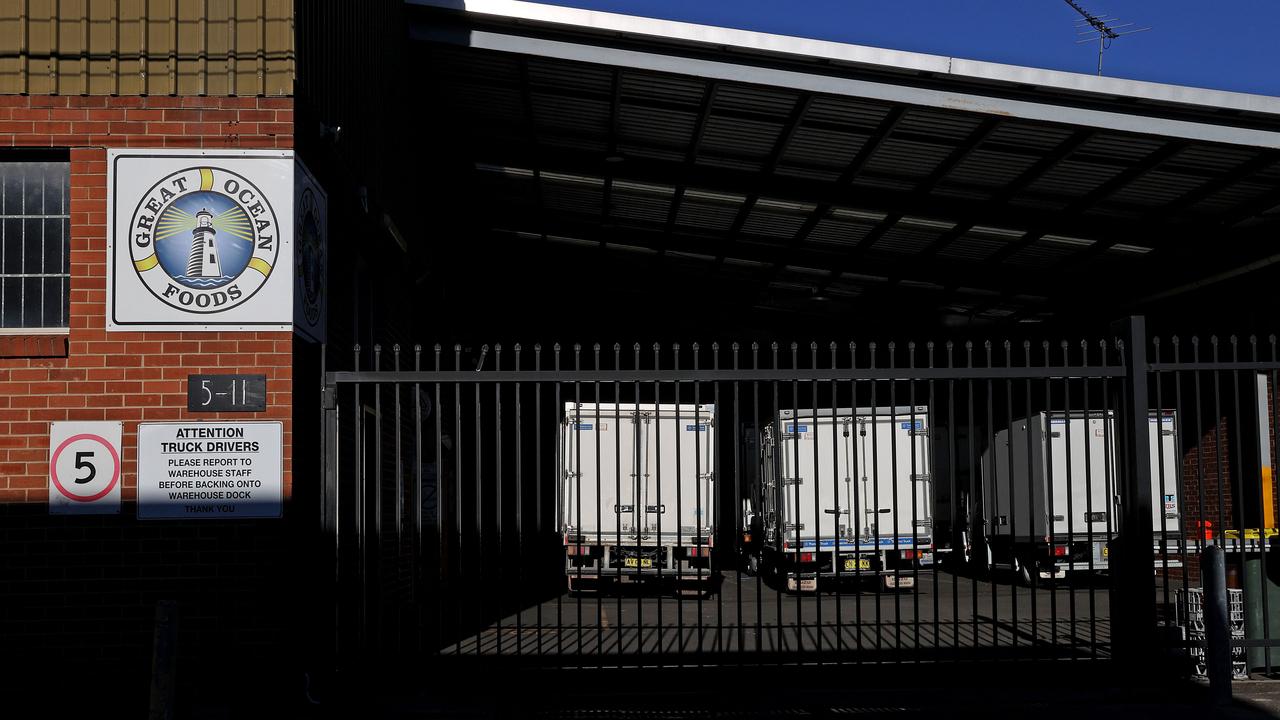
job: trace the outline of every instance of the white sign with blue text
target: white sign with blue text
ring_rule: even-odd
[[[267,422],[184,422],[140,423],[138,429],[138,518],[150,519],[281,518],[283,501],[282,423]]]

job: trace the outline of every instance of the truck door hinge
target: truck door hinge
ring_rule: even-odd
[[[337,385],[326,385],[322,391],[322,410],[335,410],[337,407]]]
[[[914,481],[925,482],[930,482],[932,478],[931,474],[925,473],[920,473],[916,474],[913,474],[909,477]]]
[[[804,484],[804,479],[799,477],[793,478],[783,478],[782,483],[784,487],[787,486],[800,485]]]

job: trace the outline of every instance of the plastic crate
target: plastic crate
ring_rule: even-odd
[[[1231,650],[1234,679],[1248,679],[1247,661],[1245,648],[1240,646],[1234,646]],[[1207,677],[1207,668],[1205,660],[1206,647],[1200,646],[1189,646],[1187,650],[1193,664],[1193,675],[1202,678]],[[1206,642],[1206,637],[1204,632],[1193,631],[1184,629],[1183,635],[1185,640],[1191,641]],[[1243,630],[1232,630],[1232,639],[1243,639],[1244,635]]]
[[[1177,611],[1178,625],[1190,631],[1204,632],[1203,588],[1199,588],[1177,589]],[[1243,589],[1228,589],[1229,622],[1233,633],[1237,631],[1243,631],[1245,619]]]

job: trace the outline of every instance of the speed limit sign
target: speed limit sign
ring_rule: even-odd
[[[120,512],[121,496],[121,459],[122,427],[120,422],[53,422],[50,429],[49,508],[51,514],[115,514]]]

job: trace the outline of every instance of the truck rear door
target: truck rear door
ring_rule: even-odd
[[[1043,511],[1052,515],[1052,532],[1056,535],[1085,535],[1091,532],[1099,541],[1112,537],[1115,521],[1113,516],[1116,461],[1116,443],[1114,420],[1104,418],[1101,414],[1067,416],[1059,414],[1049,416],[1049,490],[1054,503]]]
[[[899,547],[911,547],[913,534],[920,545],[930,544],[932,536],[932,485],[927,408],[900,409],[883,408],[884,412],[858,417],[861,472],[859,482],[863,487],[865,513],[884,547],[890,547],[896,535]]]

